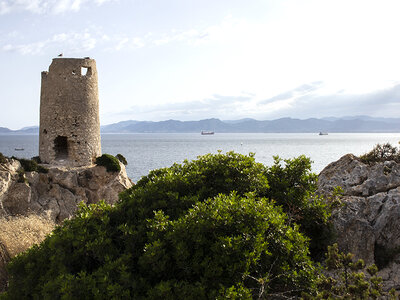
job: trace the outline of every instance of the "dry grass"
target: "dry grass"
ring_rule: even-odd
[[[11,258],[20,253],[26,250],[34,244],[37,244],[43,241],[46,236],[55,228],[55,223],[42,216],[32,215],[28,216],[4,217],[0,218],[0,241],[5,247],[8,253]]]
[[[5,268],[8,261],[16,255],[26,250],[34,244],[37,244],[43,241],[46,236],[56,227],[54,222],[42,216],[34,215],[28,216],[2,217],[0,219],[0,292],[5,291],[7,287],[8,275]]]

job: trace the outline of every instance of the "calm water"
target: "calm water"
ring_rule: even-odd
[[[215,153],[219,150],[226,152],[232,150],[244,154],[254,152],[256,161],[269,165],[273,162],[272,155],[278,155],[284,158],[291,158],[304,154],[314,161],[312,168],[314,172],[319,173],[324,167],[348,153],[359,155],[371,150],[375,144],[389,142],[393,145],[397,145],[400,140],[400,133],[333,133],[322,137],[317,134],[303,133],[288,134],[272,133],[265,134],[257,133],[250,134],[246,133],[240,134],[235,133],[217,134],[210,136],[204,136],[194,133],[177,133],[175,134],[102,134],[102,152],[115,155],[120,153],[126,157],[128,162],[127,171],[130,178],[135,182],[142,176],[147,174],[149,170],[169,166],[176,162],[180,163],[185,159],[191,160],[202,154]],[[13,156],[28,158],[38,155],[38,135],[0,135],[0,152],[8,156]],[[16,151],[15,148],[24,148],[24,151]]]

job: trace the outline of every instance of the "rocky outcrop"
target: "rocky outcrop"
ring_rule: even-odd
[[[369,164],[365,164],[356,156],[349,154],[328,166],[319,174],[319,191],[324,194],[330,194],[338,185],[343,189],[343,206],[334,212],[334,222],[338,237],[338,244],[342,251],[352,252],[359,258],[364,259],[367,264],[376,263],[380,269],[379,275],[385,280],[385,289],[395,288],[400,290],[400,164],[393,161]]]
[[[20,165],[18,161],[10,159],[8,163],[0,165],[0,215],[27,215],[32,214],[45,215],[55,222],[59,223],[63,220],[70,217],[76,212],[78,203],[83,202],[88,204],[97,202],[102,199],[111,204],[115,203],[118,199],[118,194],[133,185],[126,173],[125,168],[121,163],[121,172],[107,172],[105,167],[99,166],[68,168],[57,166],[46,166],[50,169],[48,173],[26,172],[23,178],[18,172]]]

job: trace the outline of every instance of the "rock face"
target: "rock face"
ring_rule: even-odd
[[[95,166],[72,168],[68,168],[57,166],[51,166],[48,173],[25,172],[25,182],[20,182],[18,172],[20,165],[18,161],[10,159],[9,163],[0,165],[0,215],[27,215],[31,214],[44,215],[58,223],[65,219],[70,217],[76,212],[78,203],[82,201],[88,204],[97,202],[102,199],[111,204],[115,203],[118,199],[118,194],[133,185],[126,173],[125,168],[121,163],[121,171],[111,173],[106,171],[105,167],[99,166]]]
[[[380,269],[379,275],[384,279],[385,289],[395,288],[400,290],[400,164],[393,161],[389,161],[367,165],[354,155],[348,154],[337,161],[327,166],[319,175],[319,189],[322,194],[329,194],[337,186],[341,187],[344,193],[343,200],[344,206],[334,212],[334,222],[338,235],[338,244],[342,251],[352,252],[359,258],[364,259],[367,264],[376,263]]]

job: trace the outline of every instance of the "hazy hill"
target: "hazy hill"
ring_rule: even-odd
[[[400,118],[377,118],[366,116],[348,116],[339,118],[335,117],[301,119],[285,118],[261,121],[249,118],[237,120],[228,120],[224,121],[214,118],[195,121],[188,121],[168,120],[156,122],[146,121],[129,120],[107,125],[101,126],[101,133],[191,133],[189,132],[199,133],[203,130],[219,133],[291,133],[324,132],[332,133],[335,132],[400,132]],[[38,134],[39,130],[38,126],[33,126],[29,127],[25,127],[19,130],[11,130],[4,127],[0,127],[0,134]]]
[[[201,132],[202,130],[213,131],[220,133],[259,133],[320,132],[400,132],[400,118],[375,118],[364,116],[356,117],[330,118],[322,118],[324,119],[310,118],[305,120],[289,118],[285,118],[261,121],[247,118],[239,120],[231,120],[223,121],[214,118],[197,121],[185,121],[169,120],[157,122],[141,121],[126,121],[103,126],[101,128],[102,133],[156,133]]]

